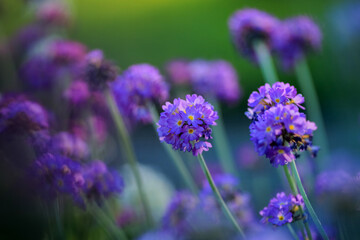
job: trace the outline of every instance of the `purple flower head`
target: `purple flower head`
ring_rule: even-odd
[[[48,120],[48,114],[44,108],[39,104],[25,99],[21,97],[6,97],[0,101],[0,134],[5,132],[14,133],[31,133],[36,131],[48,129],[49,125]]]
[[[31,89],[50,89],[54,84],[58,77],[58,67],[49,57],[43,56],[34,56],[26,61],[21,67],[20,72],[20,76],[21,80],[25,83],[25,85]]]
[[[178,59],[180,60],[173,60],[167,63],[165,68],[168,75],[172,83],[174,83],[176,85],[188,84],[190,81],[190,77],[189,64],[186,60],[182,60]]]
[[[73,41],[63,40],[55,40],[50,46],[49,53],[54,62],[58,64],[63,66],[66,65],[76,64],[80,64],[81,61],[83,61],[86,55],[86,47],[81,43]]]
[[[50,148],[52,152],[57,153],[75,160],[82,160],[86,159],[89,155],[89,150],[87,144],[80,138],[76,136],[66,132],[61,132],[52,137],[50,145]]]
[[[93,200],[99,203],[101,202],[103,198],[107,198],[114,194],[118,194],[122,192],[124,185],[123,179],[120,176],[117,171],[113,170],[109,170],[104,162],[97,160],[90,163],[86,166],[84,166],[81,173],[84,179],[84,183],[82,191],[84,192],[85,197],[89,200]]]
[[[249,58],[255,62],[257,61],[255,53],[253,48],[253,44],[257,41],[262,41],[266,44],[270,45],[270,40],[273,33],[279,24],[279,20],[272,16],[264,12],[260,11],[256,9],[243,9],[234,13],[230,18],[228,24],[231,36],[234,44],[239,52],[245,57]]]
[[[47,25],[62,26],[66,26],[69,24],[70,20],[70,15],[67,8],[63,5],[56,1],[52,1],[41,5],[36,14],[37,20],[41,23]]]
[[[129,67],[112,85],[112,89],[116,99],[119,109],[124,115],[137,122],[148,123],[152,121],[152,118],[147,106],[148,103],[163,103],[169,96],[169,89],[158,69],[148,64],[138,64]]]
[[[33,25],[29,25],[22,28],[18,31],[10,42],[11,50],[16,53],[17,57],[27,53],[31,48],[33,46],[40,40],[45,36],[46,32],[40,25],[32,24]]]
[[[239,147],[237,151],[237,161],[240,167],[244,169],[257,169],[255,168],[261,165],[261,163],[260,159],[253,146],[249,144],[244,144]]]
[[[187,219],[192,211],[194,211],[198,204],[198,200],[195,196],[190,193],[186,191],[178,192],[173,196],[171,201],[168,206],[162,221],[163,229],[174,232],[177,235],[182,236],[192,229],[192,225]]]
[[[66,157],[59,155],[47,153],[43,155],[34,162],[31,168],[37,188],[41,191],[41,193],[52,198],[60,194],[68,194],[76,198],[79,194],[81,186],[84,183],[82,177],[78,173],[80,172],[81,168],[80,164]]]
[[[238,77],[236,71],[230,63],[226,61],[222,60],[210,61],[201,60],[197,60],[190,63],[188,68],[190,73],[191,78],[191,82],[195,91],[196,92],[203,95],[207,95],[229,103],[234,103],[238,101],[241,94]]]
[[[68,88],[67,88],[63,94],[63,97],[71,106],[76,107],[84,106],[88,101],[90,99],[91,95],[89,88],[86,82],[79,80],[72,82]]]
[[[102,51],[97,49],[92,51],[87,54],[85,62],[84,71],[84,78],[92,89],[96,90],[100,90],[104,89],[107,85],[107,83],[115,80],[118,74],[118,70],[117,66],[110,61],[105,59],[104,55]]]
[[[219,190],[221,195],[224,199],[226,202],[226,199],[231,198],[237,191],[239,183],[238,179],[232,175],[228,174],[221,174],[214,176],[214,182],[216,186],[217,186]],[[211,187],[207,180],[203,182],[203,187],[200,194],[202,196],[208,196],[213,194]]]
[[[264,223],[270,223],[275,226],[279,226],[296,221],[302,218],[300,211],[300,207],[304,207],[303,199],[302,199],[301,195],[294,196],[291,194],[287,195],[283,192],[277,194],[275,198],[271,199],[269,205],[259,212],[262,217],[261,222]]]
[[[317,51],[321,48],[321,44],[322,36],[321,32],[317,25],[307,16],[299,16],[294,18],[288,19],[279,25],[273,35],[272,44],[273,48],[279,57],[283,67],[286,70],[292,69],[298,60],[302,58],[306,53],[311,52]]]
[[[174,150],[178,149],[182,151],[192,151],[194,155],[197,155],[203,151],[207,151],[211,148],[211,144],[204,140],[212,138],[210,125],[216,125],[215,121],[218,117],[217,113],[212,105],[205,101],[203,97],[195,94],[193,95],[187,95],[185,100],[178,98],[172,103],[167,102],[163,107],[164,112],[161,113],[158,125],[158,132],[160,140],[172,145]]]
[[[246,114],[252,121],[250,128],[250,135],[257,151],[261,155],[266,155],[270,160],[273,166],[284,165],[294,160],[297,155],[302,151],[307,150],[315,156],[318,150],[317,146],[312,146],[312,141],[313,131],[317,128],[315,123],[306,120],[305,114],[299,112],[299,107],[304,108],[300,105],[305,101],[302,95],[297,93],[296,89],[292,86],[281,82],[277,82],[271,86],[267,84],[259,88],[259,90],[252,93],[248,101],[249,110]]]
[[[122,209],[122,210],[116,218],[116,222],[119,227],[123,228],[133,224],[136,223],[137,219],[137,215],[136,215],[135,211],[129,208],[127,209]]]
[[[180,236],[175,237],[171,232],[162,230],[154,230],[156,231],[151,231],[144,234],[138,238],[136,239],[139,240],[175,240],[179,240],[183,239],[178,237]]]

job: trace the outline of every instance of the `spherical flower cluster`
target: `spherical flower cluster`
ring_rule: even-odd
[[[169,77],[172,82],[173,83],[177,85],[184,84],[186,84],[190,82],[190,74],[188,66],[188,61],[179,59],[180,60],[173,60],[167,63],[166,66],[166,71]]]
[[[48,129],[49,125],[48,119],[48,115],[45,109],[39,104],[35,102],[29,101],[22,97],[6,97],[0,101],[0,134],[5,132],[18,133],[30,133],[41,130]]]
[[[90,98],[91,94],[88,86],[86,82],[78,80],[73,82],[72,82],[68,88],[67,88],[63,94],[64,99],[72,106],[79,107],[79,106],[83,106],[87,103]]]
[[[264,12],[260,11],[256,9],[243,9],[234,13],[230,18],[228,23],[230,31],[231,36],[234,44],[240,53],[244,56],[256,62],[257,61],[253,46],[256,41],[262,41],[266,44],[270,45],[271,36],[275,30],[279,23],[279,20],[272,16]]]
[[[205,99],[201,96],[195,95],[187,95],[185,100],[179,98],[175,99],[173,103],[168,102],[162,107],[164,111],[160,116],[158,132],[160,140],[172,145],[174,150],[193,152],[193,155],[197,155],[203,151],[208,151],[212,145],[208,142],[203,140],[212,139],[211,135],[212,131],[210,126],[217,124],[215,122],[218,118],[217,113],[212,105],[205,101]]]
[[[81,168],[80,164],[66,157],[60,155],[47,153],[43,155],[35,161],[32,167],[32,171],[35,175],[34,179],[38,188],[41,189],[41,193],[45,194],[51,198],[55,197],[59,194],[69,194],[76,198],[80,191],[80,189],[83,184],[83,179],[80,173]]]
[[[53,42],[50,46],[49,53],[51,57],[52,60],[61,65],[66,65],[78,63],[82,61],[85,58],[86,54],[86,47],[81,43],[72,41],[64,40],[58,40]]]
[[[303,57],[306,53],[316,51],[320,49],[321,45],[322,35],[320,30],[316,24],[308,17],[304,16],[300,16],[288,19],[281,23],[276,29],[272,37],[272,46],[274,50],[279,57],[283,67],[286,70],[293,68],[297,61]]]
[[[80,138],[67,132],[61,132],[52,137],[50,145],[51,152],[57,153],[75,160],[82,160],[86,159],[89,155],[89,150],[87,144]]]
[[[191,83],[196,93],[212,97],[215,97],[220,100],[229,103],[234,103],[238,101],[241,93],[240,89],[238,76],[236,71],[230,63],[224,60],[207,61],[203,60],[196,60],[189,63],[188,70],[190,74]]]
[[[214,177],[214,181],[222,197],[232,213],[241,226],[248,228],[254,223],[255,216],[254,215],[251,207],[249,194],[240,192],[238,188],[239,184],[238,179],[231,175],[227,174],[222,174]],[[207,213],[209,211],[215,214],[216,218],[219,219],[222,214],[221,207],[216,200],[214,196],[211,188],[208,181],[204,181],[203,187],[200,193],[200,198],[204,208]]]
[[[312,141],[313,131],[317,128],[315,123],[306,120],[305,114],[299,112],[299,108],[304,101],[302,95],[297,93],[296,89],[288,84],[277,82],[272,87],[268,84],[259,88],[259,91],[254,91],[250,96],[248,100],[249,111],[245,114],[253,121],[250,127],[250,135],[253,142],[259,155],[266,155],[270,160],[273,166],[284,165],[294,160],[300,151],[308,150],[314,155],[316,155],[318,148],[312,145]]]
[[[294,196],[291,194],[287,195],[283,192],[277,194],[275,198],[271,199],[269,205],[259,212],[262,217],[261,222],[264,223],[270,223],[275,226],[279,226],[299,220],[304,217],[300,213],[300,207],[304,208],[304,203],[303,199],[301,195]]]
[[[181,192],[177,192],[172,199],[168,206],[162,221],[163,225],[163,229],[170,231],[172,231],[178,235],[182,236],[187,233],[191,230],[191,225],[187,219],[191,212],[195,210],[199,202],[198,198],[185,190]]]
[[[107,87],[107,83],[115,80],[118,74],[118,68],[110,61],[105,58],[103,52],[100,50],[93,50],[87,54],[85,62],[84,71],[84,78],[88,83],[91,88],[95,90],[101,90]]]
[[[97,202],[101,202],[102,198],[106,198],[110,196],[115,193],[121,193],[124,187],[124,183],[122,178],[120,176],[117,171],[111,170],[108,169],[104,162],[98,160],[92,162],[88,165],[82,168],[81,174],[82,174],[84,181],[82,190],[84,194],[88,200],[93,200]]]
[[[147,104],[152,103],[163,103],[169,96],[169,89],[158,69],[148,64],[138,64],[131,66],[119,76],[117,80],[112,85],[112,89],[119,108],[123,115],[137,122],[147,123],[152,122],[152,118],[148,108]]]

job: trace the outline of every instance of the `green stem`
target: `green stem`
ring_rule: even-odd
[[[290,163],[291,165],[292,173],[294,174],[295,180],[297,185],[304,200],[306,206],[318,230],[323,238],[323,239],[327,240],[329,239],[324,229],[323,228],[321,223],[312,206],[308,198],[304,188],[301,182],[301,180],[294,160]]]
[[[224,126],[221,115],[222,115],[221,110],[221,109],[217,100],[213,99],[212,102],[214,106],[218,113],[219,117],[217,121],[217,126],[213,127],[214,143],[216,147],[215,147],[220,163],[224,171],[236,176],[238,175],[234,161],[231,151],[229,142],[226,136]]]
[[[93,215],[94,219],[101,225],[106,233],[111,239],[122,240],[128,240],[127,236],[126,235],[122,229],[116,225],[114,221],[105,214],[101,208],[99,208],[96,204],[92,204],[88,206],[88,208],[89,212]]]
[[[287,179],[291,189],[293,195],[295,196],[299,194],[295,181],[293,177],[290,173],[287,165],[284,165],[283,168]],[[305,220],[304,218],[303,223],[305,227],[306,232],[309,239],[310,240],[312,240],[312,236],[309,225],[306,218]],[[300,212],[303,217],[304,215],[304,210],[302,206],[300,206]]]
[[[63,226],[60,214],[60,203],[59,198],[56,198],[54,205],[54,212],[56,224],[58,232],[58,235],[57,235],[59,239],[63,239],[64,237],[63,230]]]
[[[191,175],[184,163],[184,162],[179,154],[179,153],[174,151],[169,144],[163,143],[162,144],[162,145],[168,154],[170,156],[181,175],[186,184],[191,191],[196,195],[198,192],[198,190],[192,176]],[[148,109],[149,109],[152,116],[153,122],[153,126],[156,133],[157,135],[157,130],[158,128],[157,123],[159,120],[159,115],[154,105],[152,104],[148,104]]]
[[[254,50],[256,54],[259,65],[266,82],[270,84],[271,85],[278,81],[278,77],[275,71],[275,68],[272,60],[271,55],[267,46],[263,41],[255,41],[253,45]]]
[[[309,115],[309,119],[313,120],[318,126],[317,133],[318,145],[320,145],[322,150],[323,156],[324,157],[328,156],[329,152],[329,147],[327,139],[327,135],[325,129],[325,127],[320,105],[311,74],[305,57],[296,63],[295,68],[295,72],[302,92],[306,100],[307,111]],[[314,142],[316,143],[316,138]]]
[[[205,161],[202,155],[203,154],[198,154],[198,159],[202,169],[210,185],[215,196],[215,197],[222,208],[224,213],[228,218],[234,226],[239,232],[244,239],[245,237],[245,235],[242,229],[228,208],[222,197],[219,192],[219,191],[216,186],[209,171]]]
[[[293,228],[290,223],[286,224],[287,226],[289,231],[295,240],[299,240],[299,238]]]
[[[148,202],[144,191],[142,182],[136,158],[133,147],[130,141],[130,138],[128,133],[121,115],[116,104],[114,97],[110,90],[106,90],[105,93],[106,98],[109,109],[116,126],[118,134],[122,142],[128,163],[133,172],[136,184],[138,189],[141,202],[143,206],[146,219],[149,226],[153,226],[153,221]]]

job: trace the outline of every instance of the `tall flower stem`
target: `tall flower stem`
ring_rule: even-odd
[[[236,176],[238,173],[236,170],[236,166],[235,166],[233,157],[231,152],[230,145],[225,132],[224,126],[221,115],[222,115],[221,110],[219,104],[217,100],[213,99],[211,102],[213,103],[214,107],[217,111],[219,116],[219,119],[217,120],[217,124],[214,128],[213,126],[214,142],[215,146],[216,144],[216,149],[220,163],[224,171],[232,174]]]
[[[197,155],[199,162],[204,173],[205,174],[210,186],[211,186],[213,193],[221,207],[224,213],[234,226],[239,232],[244,239],[245,237],[245,235],[242,229],[230,211],[223,199],[213,180],[211,175],[209,171],[205,161],[201,153]]]
[[[118,109],[113,95],[110,90],[106,90],[105,93],[106,98],[109,109],[116,126],[118,134],[122,142],[126,156],[126,158],[134,175],[136,184],[138,189],[141,202],[143,206],[146,219],[149,226],[153,226],[153,221],[148,201],[146,196],[144,190],[137,162],[133,147],[130,141],[130,138],[128,133],[121,115]]]
[[[265,81],[271,85],[278,81],[278,77],[276,73],[272,58],[269,50],[266,44],[262,41],[255,41],[253,45],[254,50],[263,75],[265,79]]]
[[[301,180],[294,160],[290,163],[292,171],[292,172],[295,178],[296,183],[303,198],[306,206],[315,224],[323,239],[327,240],[329,239],[323,227],[310,202],[308,198],[304,188],[301,182]]]
[[[193,178],[187,168],[178,152],[176,152],[172,149],[170,145],[165,143],[162,143],[162,145],[168,154],[170,156],[181,175],[188,188],[196,195],[198,192],[198,190]],[[153,104],[148,104],[148,109],[149,109],[152,116],[153,126],[156,133],[157,135],[157,130],[158,128],[157,123],[159,120],[159,114]]]
[[[306,100],[307,111],[310,119],[316,123],[318,127],[318,133],[317,135],[318,143],[321,147],[323,155],[321,156],[326,157],[329,153],[329,148],[325,128],[324,121],[322,116],[320,104],[318,98],[313,81],[312,76],[305,57],[304,57],[296,63],[295,67],[295,71],[301,90],[303,93]]]
[[[290,223],[286,224],[287,226],[289,231],[295,240],[299,240],[299,238],[293,228]]]
[[[60,201],[58,197],[57,197],[54,204],[54,212],[56,224],[58,232],[58,236],[60,240],[61,239],[64,238],[63,227],[62,218],[61,220],[60,211]]]
[[[290,173],[287,165],[284,165],[283,168],[287,179],[291,189],[293,195],[295,196],[299,194],[296,184],[293,177]],[[303,223],[305,227],[306,232],[309,239],[310,240],[312,240],[312,236],[307,219],[304,219]],[[300,209],[301,215],[305,216],[304,215],[304,210],[302,206],[300,206]]]

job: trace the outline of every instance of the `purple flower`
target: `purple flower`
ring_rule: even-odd
[[[167,102],[163,107],[164,112],[161,113],[158,125],[158,132],[160,140],[172,145],[173,149],[177,149],[188,152],[192,151],[194,155],[197,155],[203,151],[208,151],[212,144],[202,140],[206,140],[211,138],[211,132],[210,125],[216,125],[215,121],[218,117],[217,113],[212,105],[205,101],[203,97],[193,94],[195,95],[187,95],[185,100],[178,98],[172,103]]]
[[[136,239],[139,240],[161,240],[180,240],[183,239],[178,237],[180,236],[174,237],[173,234],[168,231],[159,230],[155,231],[151,231],[144,234],[138,238]]]
[[[259,212],[262,217],[261,222],[264,223],[270,223],[275,226],[279,226],[296,221],[304,217],[299,213],[300,207],[304,207],[303,199],[302,199],[301,195],[297,195],[296,197],[291,194],[287,195],[283,192],[277,194],[275,198],[271,199],[269,205]]]
[[[21,57],[22,55],[27,53],[31,48],[33,46],[40,40],[44,37],[46,33],[45,28],[44,30],[42,26],[39,25],[34,24],[23,27],[19,30],[14,36],[10,43],[11,49],[14,52],[16,56],[20,56]]]
[[[177,192],[173,197],[171,201],[168,206],[162,221],[162,225],[165,230],[174,232],[176,235],[183,236],[187,233],[192,229],[192,224],[187,219],[192,212],[194,211],[198,204],[198,200],[195,196],[188,192],[183,191],[181,192]]]
[[[93,50],[87,54],[85,62],[84,71],[84,78],[92,89],[96,90],[101,90],[107,87],[107,83],[115,80],[118,74],[118,68],[110,61],[104,58],[104,53],[100,50]]]
[[[201,60],[197,60],[190,63],[188,68],[190,73],[191,78],[191,82],[196,93],[209,96],[211,97],[215,97],[220,100],[229,103],[234,103],[238,101],[240,97],[241,93],[238,77],[236,71],[230,63],[226,61],[222,60],[210,61]]]
[[[70,16],[67,8],[63,5],[58,2],[48,2],[46,3],[41,5],[36,14],[37,20],[41,23],[47,25],[61,26],[65,26],[69,24],[70,20]]]
[[[50,44],[50,46],[49,53],[54,62],[60,65],[80,64],[79,63],[85,58],[86,54],[86,47],[81,43],[73,41],[63,40],[57,40]]]
[[[273,35],[272,42],[273,48],[279,57],[283,67],[286,70],[292,69],[298,60],[302,58],[306,53],[310,52],[317,51],[321,48],[321,44],[322,36],[321,32],[317,25],[307,16],[300,16],[285,20],[283,23],[279,24],[275,31]]]
[[[304,101],[302,95],[297,93],[296,89],[292,86],[281,82],[277,82],[271,86],[267,84],[259,88],[258,92],[253,92],[248,101],[249,110],[246,114],[252,121],[250,128],[250,135],[252,140],[259,155],[266,155],[270,160],[273,166],[284,165],[294,160],[299,153],[305,150],[309,151],[315,156],[318,150],[317,146],[312,146],[312,141],[313,131],[317,128],[315,123],[306,120],[305,114],[299,112],[299,108]]]
[[[239,146],[239,147],[237,151],[237,161],[239,165],[242,169],[257,169],[255,168],[261,165],[261,163],[260,159],[254,148],[251,144],[250,144],[246,144]]]
[[[69,102],[70,105],[75,107],[84,106],[85,102],[86,104],[90,98],[91,93],[90,92],[89,88],[86,82],[79,80],[71,83],[69,87],[67,88],[63,94],[64,99],[68,102]]]
[[[14,133],[32,133],[36,131],[48,129],[49,125],[48,120],[48,115],[46,111],[42,106],[37,103],[27,100],[22,97],[6,97],[0,101],[0,134],[5,132]]]
[[[75,160],[82,160],[86,159],[89,155],[89,150],[87,144],[80,138],[76,136],[66,132],[61,132],[52,137],[50,145],[50,148],[52,152],[57,153]]]
[[[79,173],[81,168],[80,164],[66,157],[59,155],[47,153],[43,155],[34,162],[31,168],[32,172],[34,176],[35,185],[40,192],[52,198],[62,194],[67,194],[72,196],[75,198],[79,197],[80,188],[83,183],[83,179]]]
[[[34,56],[26,61],[21,67],[20,72],[20,79],[24,82],[26,86],[32,89],[50,89],[54,84],[58,77],[58,67],[49,57],[43,56]]]
[[[253,44],[257,41],[263,41],[265,44],[270,45],[270,40],[275,30],[279,24],[279,20],[272,16],[264,12],[260,11],[256,9],[243,9],[234,13],[230,18],[228,23],[231,36],[234,44],[239,52],[245,57],[249,58],[255,62],[257,61],[255,53],[253,48]]]
[[[109,170],[106,165],[106,164],[101,161],[97,160],[90,163],[86,166],[83,167],[81,173],[83,177],[84,181],[82,190],[85,196],[89,200],[93,200],[99,203],[104,199],[102,198],[107,198],[111,195],[121,193],[124,187],[124,183],[122,178],[120,176],[117,171],[113,170]]]
[[[124,71],[112,85],[112,90],[114,94],[119,108],[122,113],[129,118],[134,120],[137,122],[148,123],[152,121],[151,115],[147,107],[147,103],[163,103],[169,96],[169,89],[158,69],[148,64],[138,64],[129,67],[126,71]]]
[[[177,84],[175,85],[187,84],[190,82],[190,78],[189,63],[185,60],[173,60],[167,63],[165,68],[168,75],[172,83]]]

